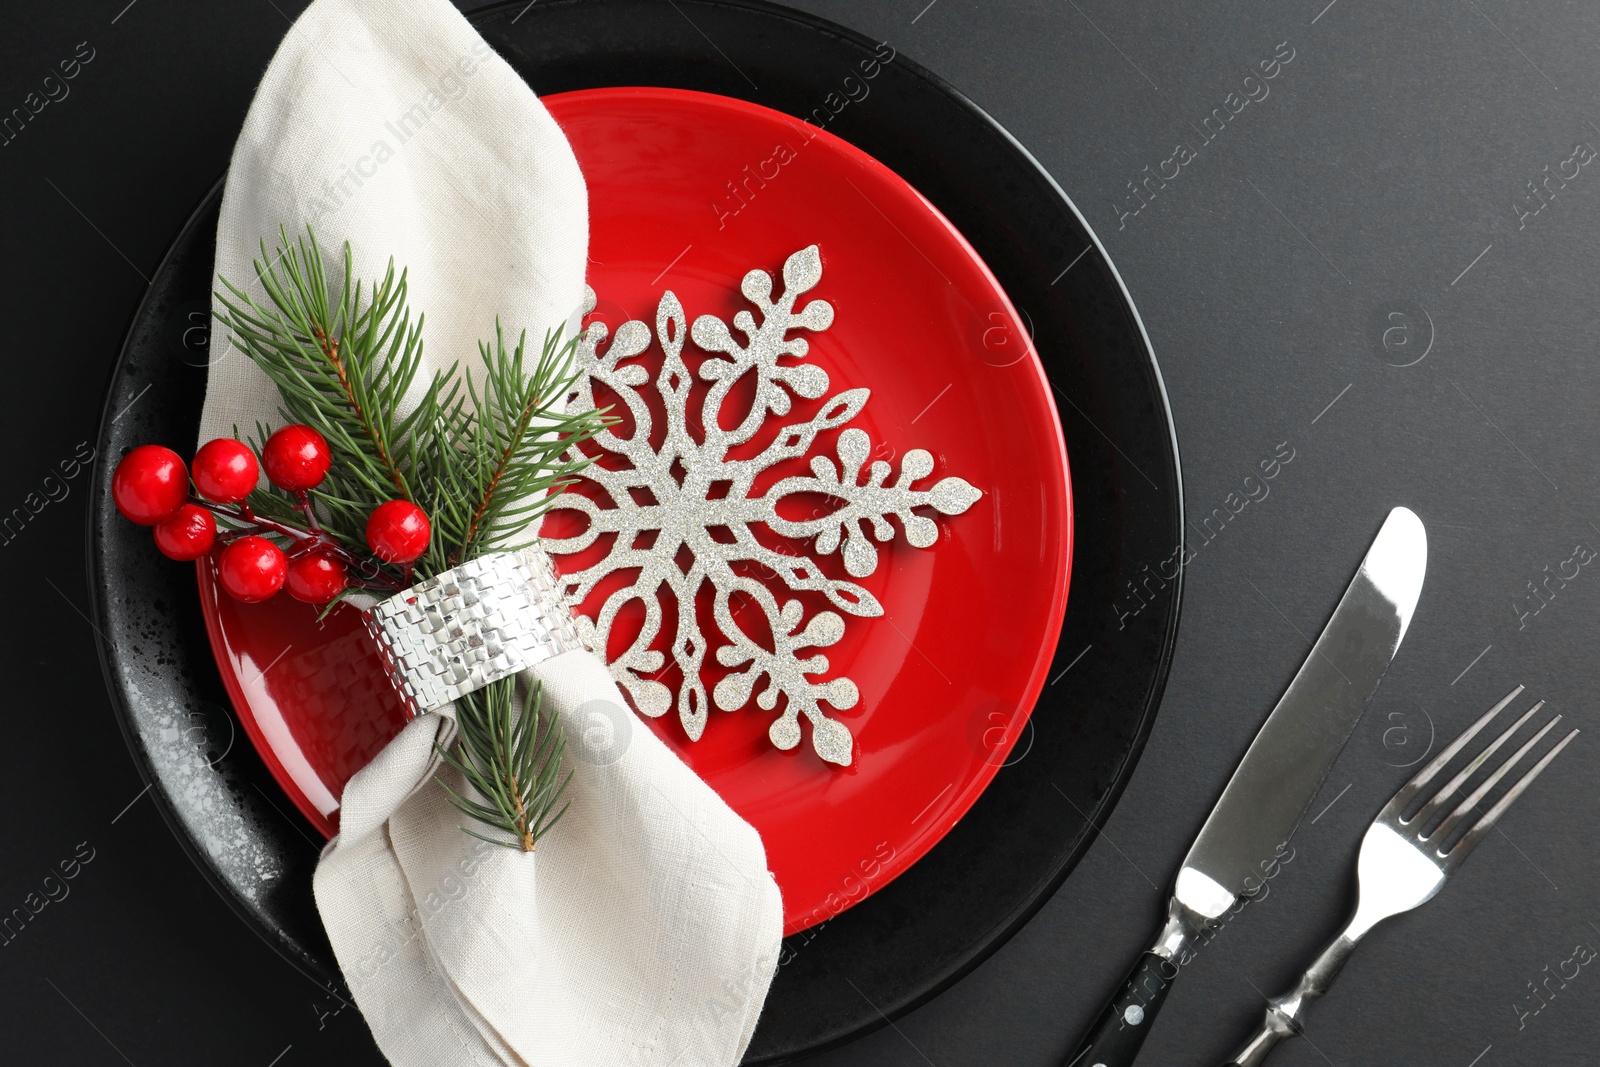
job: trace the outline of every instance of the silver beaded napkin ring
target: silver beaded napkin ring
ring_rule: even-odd
[[[366,615],[366,627],[375,640],[389,676],[414,715],[433,711],[461,697],[559,654],[585,646],[543,553],[497,552],[478,557],[422,581],[376,605]]]

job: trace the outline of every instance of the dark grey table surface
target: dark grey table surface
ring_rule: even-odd
[[[1430,575],[1407,643],[1294,843],[1294,862],[1191,965],[1154,1030],[1143,1063],[1215,1064],[1343,917],[1359,833],[1414,760],[1520,682],[1579,727],[1595,721],[1595,634],[1600,631],[1600,576],[1591,565],[1535,601],[1528,585],[1600,548],[1594,359],[1600,219],[1590,162],[1600,141],[1600,12],[1588,4],[1485,0],[1112,3],[1108,1],[799,3],[893,46],[971,95],[1042,161],[1096,227],[1141,311],[1166,377],[1177,424],[1191,517],[1231,512],[1214,538],[1198,528],[1172,677],[1146,753],[1100,839],[1055,898],[987,963],[926,1006],[815,1064],[1056,1064],[1154,928],[1171,875],[1236,760],[1301,660],[1386,510],[1402,502],[1421,514],[1430,534]],[[0,912],[53,895],[21,933],[0,936],[6,1061],[39,1064],[364,1064],[381,1062],[362,1026],[247,931],[193,868],[149,802],[111,714],[91,640],[83,540],[87,478],[79,473],[0,546],[15,604],[5,623],[6,755],[0,758]],[[0,465],[0,504],[8,512],[94,436],[104,386],[129,317],[165,246],[225,164],[255,81],[301,4],[283,0],[63,0],[8,7],[0,36],[0,113],[20,105],[63,60],[78,59],[77,76],[0,153],[5,252],[0,261],[7,461]],[[1308,1038],[1279,1052],[1279,1064],[1579,1065],[1600,1060],[1600,973],[1546,981],[1600,947],[1599,734],[1578,739],[1434,903],[1375,932],[1313,1016]],[[1264,498],[1239,506],[1246,477],[1275,452],[1292,455]]]

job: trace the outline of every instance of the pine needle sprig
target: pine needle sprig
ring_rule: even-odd
[[[265,302],[222,278],[218,316],[236,344],[278,387],[282,419],[316,428],[328,442],[333,465],[312,501],[323,530],[347,548],[362,550],[367,519],[376,505],[396,497],[413,501],[429,515],[433,530],[426,554],[401,578],[426,577],[488,552],[518,549],[536,541],[532,529],[552,500],[589,462],[573,449],[616,421],[602,413],[565,411],[577,374],[574,338],[563,342],[560,329],[547,333],[537,357],[530,359],[524,332],[510,350],[497,320],[494,345],[480,343],[480,379],[457,363],[423,378],[423,316],[409,310],[407,274],[390,259],[381,280],[365,283],[357,279],[350,244],[343,245],[342,278],[335,292],[313,231],[292,240],[281,226],[279,247],[253,263]],[[481,798],[472,800],[440,781],[460,811],[511,840],[468,834],[529,851],[566,809],[556,810],[566,786],[557,776],[565,744],[558,715],[541,716],[537,686],[518,715],[513,679],[505,679],[456,701],[457,744],[440,755]],[[248,502],[258,515],[289,521],[301,512],[301,501],[271,486],[254,491]],[[257,451],[272,428],[257,424]]]
[[[223,319],[247,353],[277,386],[287,417],[316,427],[328,440],[333,454],[342,460],[341,473],[373,497],[415,499],[408,477],[422,430],[435,421],[441,395],[454,373],[434,375],[420,396],[407,403],[422,365],[422,317],[412,324],[406,300],[407,276],[390,261],[382,281],[373,283],[363,299],[363,283],[354,280],[353,255],[346,242],[343,259],[344,279],[338,297],[330,295],[327,271],[313,233],[291,242],[283,229],[277,254],[269,257],[264,240],[254,271],[273,309],[264,309],[247,293],[225,278],[219,302],[227,312]]]
[[[470,694],[457,702],[458,744],[453,752],[441,749],[442,760],[459,772],[483,800],[470,799],[440,779],[454,806],[468,816],[511,837],[511,841],[466,830],[472,837],[528,852],[534,851],[538,840],[564,815],[571,802],[555,809],[563,797],[572,774],[559,775],[566,740],[557,713],[551,712],[546,722],[542,713],[542,687],[535,683],[520,714],[515,709],[510,685],[496,684]]]
[[[480,344],[484,381],[481,391],[470,374],[465,381],[472,408],[479,415],[463,426],[464,449],[477,492],[467,508],[451,513],[444,537],[452,563],[486,552],[524,548],[528,528],[549,509],[555,490],[567,485],[588,461],[566,459],[574,439],[585,440],[616,421],[596,412],[566,413],[565,402],[576,373],[572,370],[576,337],[563,343],[558,332],[547,332],[539,359],[532,368],[526,367],[526,331],[508,353],[501,325],[497,319],[495,347]]]

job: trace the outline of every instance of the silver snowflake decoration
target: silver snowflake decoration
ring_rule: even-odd
[[[627,438],[605,431],[594,442],[604,455],[583,473],[607,498],[600,502],[580,493],[561,493],[555,508],[582,512],[588,523],[582,534],[543,541],[551,554],[581,553],[604,535],[615,535],[603,560],[560,578],[572,602],[585,601],[599,583],[616,572],[638,570],[633,582],[607,595],[589,634],[592,646],[604,650],[618,612],[631,601],[642,601],[646,621],[634,642],[609,663],[613,675],[641,713],[658,717],[673,707],[674,695],[657,677],[667,660],[652,647],[663,619],[662,586],[671,592],[678,616],[669,654],[683,673],[675,704],[689,739],[703,735],[711,702],[725,712],[743,707],[752,695],[761,710],[783,709],[768,731],[772,743],[785,751],[799,745],[801,714],[811,722],[813,750],[827,762],[850,765],[854,738],[822,709],[847,710],[860,700],[856,684],[844,676],[823,680],[830,666],[821,649],[837,643],[845,632],[844,615],[879,617],[884,608],[865,588],[847,579],[831,577],[805,553],[769,548],[751,530],[757,523],[824,558],[839,552],[845,573],[857,579],[872,574],[880,561],[875,542],[891,542],[898,529],[910,546],[927,549],[939,539],[939,525],[916,508],[959,515],[982,494],[965,480],[950,476],[925,489],[913,488],[934,471],[934,457],[920,448],[905,453],[897,478],[886,461],[870,462],[870,437],[858,427],[839,432],[834,456],[812,455],[809,476],[782,478],[757,495],[752,488],[763,471],[809,453],[818,435],[845,425],[863,409],[870,390],[856,387],[834,395],[807,421],[784,423],[794,396],[813,401],[829,392],[829,374],[805,360],[810,346],[794,330],[823,331],[833,323],[833,308],[819,299],[795,311],[796,300],[821,280],[821,256],[815,244],[791,255],[783,266],[783,293],[774,298],[772,276],[758,269],[747,274],[739,287],[761,318],[741,309],[732,319],[742,341],[717,316],[701,315],[690,329],[682,304],[670,290],[662,294],[653,331],[638,319],[621,324],[602,354],[608,328],[596,321],[583,332],[575,355],[583,373],[569,402],[584,410],[595,408],[594,384],[603,383],[627,408],[633,425]],[[708,697],[700,672],[710,647],[696,608],[697,594],[708,581],[712,587],[717,661],[729,670]],[[666,424],[660,445],[650,442],[655,419],[642,391],[651,375],[640,359],[656,340],[664,356],[653,386],[664,405]],[[759,605],[770,627],[772,648],[753,640],[736,622],[735,592]],[[688,424],[694,378],[681,355],[688,339],[706,356],[697,373],[709,386],[701,400],[698,439]],[[799,522],[780,515],[779,502],[802,493],[826,496],[836,507]],[[743,404],[724,404],[745,374],[754,375],[754,402],[735,428],[723,428]],[[838,610],[818,610],[807,619],[801,601],[784,593],[819,592]],[[729,458],[767,429],[769,413],[780,424],[751,458]],[[743,561],[770,576],[766,581],[735,569]]]

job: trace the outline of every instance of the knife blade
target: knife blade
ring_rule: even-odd
[[[1130,1067],[1194,940],[1217,923],[1242,899],[1257,892],[1314,799],[1398,649],[1413,615],[1426,572],[1427,540],[1422,522],[1411,510],[1397,506],[1389,514],[1346,591],[1298,672],[1254,739],[1195,840],[1176,877],[1166,923],[1154,944],[1141,955],[1118,994],[1110,1001],[1066,1064],[1084,1067]]]

